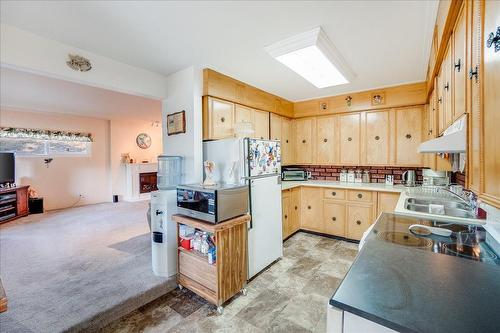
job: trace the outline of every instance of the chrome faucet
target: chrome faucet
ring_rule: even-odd
[[[460,195],[452,191],[448,188],[441,188],[437,189],[440,191],[444,191],[451,194],[457,198],[463,203],[472,211],[476,214],[477,214],[478,203],[477,199],[477,195],[473,192],[469,190],[465,189],[462,191],[463,195]]]

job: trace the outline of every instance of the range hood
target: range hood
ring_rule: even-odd
[[[420,144],[418,151],[420,153],[466,153],[467,140],[466,121],[467,119],[465,114],[464,116],[456,121],[449,127],[445,130],[442,136],[431,140],[426,141]]]

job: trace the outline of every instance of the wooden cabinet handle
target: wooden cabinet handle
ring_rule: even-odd
[[[332,196],[336,196],[336,192],[334,191],[331,192]]]
[[[284,217],[286,219],[289,217],[285,214]]]
[[[349,141],[352,141],[352,138],[350,137],[349,136],[347,140]]]
[[[264,139],[262,136],[260,138],[261,140]]]
[[[439,103],[442,103],[442,97],[439,97],[438,100]]]
[[[289,143],[289,140],[287,138],[286,143]]]
[[[336,217],[332,217],[332,221],[336,221]]]
[[[306,140],[302,140],[302,143],[306,143]]]
[[[449,90],[449,82],[447,82],[444,86],[444,90],[445,88],[448,92]]]
[[[293,208],[296,210],[299,208],[296,206]]]
[[[375,140],[377,140],[377,141],[381,138],[378,136],[379,135],[375,136]]]
[[[362,222],[359,220],[357,220],[356,223],[357,225],[361,225]]]
[[[311,209],[312,207],[310,205],[306,208]]]
[[[460,73],[461,65],[461,59],[459,58],[457,63],[454,64],[454,66],[458,73],[459,71]]]
[[[406,134],[406,138],[409,139],[411,139],[412,135],[411,137],[411,134]]]
[[[362,198],[362,194],[360,192],[359,194],[358,192],[357,197],[361,199]]]
[[[322,140],[326,143],[328,140],[325,138]]]

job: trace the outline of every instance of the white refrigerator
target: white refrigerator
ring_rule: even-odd
[[[203,142],[204,160],[209,160],[215,162],[214,180],[218,183],[227,184],[245,184],[249,186],[251,220],[248,225],[248,274],[250,279],[276,260],[283,256],[282,235],[281,177],[281,149],[279,141],[254,139],[244,138],[246,139],[227,139]]]

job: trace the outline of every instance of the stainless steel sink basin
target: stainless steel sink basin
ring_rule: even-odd
[[[429,204],[443,205],[445,213],[443,215],[462,218],[476,218],[475,213],[464,204],[460,202],[451,200],[428,199],[420,198],[407,198],[405,204],[405,208],[412,211],[424,213],[429,213]]]

